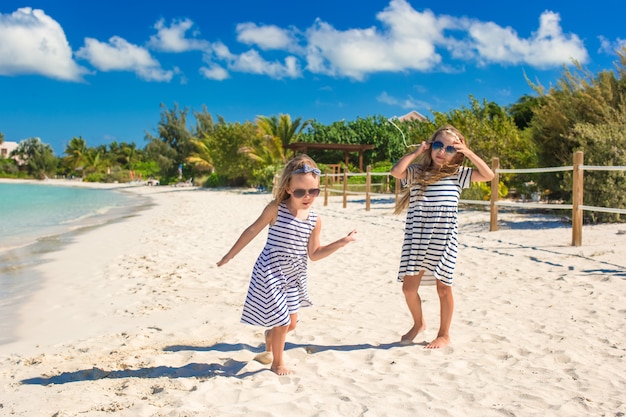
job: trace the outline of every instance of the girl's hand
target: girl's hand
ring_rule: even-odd
[[[464,155],[467,155],[468,152],[471,152],[467,146],[467,145],[459,141],[456,141],[452,144],[457,151],[458,152]]]
[[[348,235],[342,238],[337,241],[341,247],[345,246],[347,244],[356,240],[356,236],[357,232],[356,229],[355,229],[348,233]]]
[[[229,262],[230,258],[224,256],[221,260],[217,262],[217,266],[220,267]]]
[[[418,148],[414,153],[416,156],[424,153],[430,148],[431,144],[425,141],[422,141]]]
[[[356,240],[356,236],[357,232],[356,229],[354,229],[344,238],[346,241],[347,242],[351,242]]]

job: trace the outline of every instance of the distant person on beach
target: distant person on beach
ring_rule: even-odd
[[[444,347],[450,344],[450,328],[454,307],[452,286],[458,247],[458,206],[461,190],[470,187],[471,182],[481,182],[490,181],[495,175],[485,162],[467,147],[464,136],[453,126],[447,125],[435,131],[428,141],[422,142],[417,149],[401,158],[392,168],[391,175],[401,180],[402,184],[406,189],[394,213],[398,214],[408,207],[398,280],[403,283],[402,290],[414,324],[408,332],[401,337],[401,342],[407,344],[412,342],[418,334],[426,330],[426,324],[422,314],[421,300],[418,290],[425,275],[434,277],[440,304],[440,327],[436,338],[425,346],[430,349]],[[461,165],[466,156],[476,168],[465,167]]]
[[[313,261],[323,259],[356,239],[356,231],[352,230],[347,236],[325,246],[320,245],[320,237],[322,225],[320,217],[312,210],[311,206],[319,194],[319,178],[321,173],[316,164],[310,157],[300,154],[288,162],[273,193],[274,198],[264,209],[256,221],[246,228],[230,250],[216,265],[222,266],[232,259],[269,224],[268,238],[264,248],[254,265],[241,319],[243,323],[269,328],[265,333],[265,352],[254,358],[263,364],[271,363],[271,370],[279,375],[285,375],[293,372],[285,366],[283,355],[287,333],[296,327],[299,308],[312,305],[307,289],[307,255]]]

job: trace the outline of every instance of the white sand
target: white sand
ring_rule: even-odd
[[[356,227],[359,239],[325,260],[310,263],[309,291],[316,306],[301,310],[299,328],[287,338],[286,361],[296,374],[279,377],[252,358],[263,349],[263,330],[238,322],[252,266],[264,243],[265,232],[222,269],[215,265],[247,225],[257,218],[270,196],[263,194],[166,187],[136,187],[133,192],[150,194],[156,204],[134,217],[80,234],[70,246],[47,256],[49,261],[38,268],[47,279],[21,312],[18,341],[0,346],[0,415],[13,416],[317,416],[618,416],[626,413],[626,339],[623,328],[626,316],[626,225],[584,226],[582,247],[571,247],[571,227],[540,216],[500,214],[501,231],[488,232],[489,213],[461,211],[460,222],[461,251],[455,281],[456,308],[451,330],[452,346],[436,351],[423,349],[424,342],[435,338],[439,317],[435,287],[423,287],[424,312],[430,328],[408,347],[396,343],[411,324],[396,275],[404,223],[402,216],[392,216],[389,204],[374,204],[368,213],[363,204],[349,203],[345,210],[337,197],[325,208],[322,196],[314,203],[323,220],[322,243],[329,243]]]

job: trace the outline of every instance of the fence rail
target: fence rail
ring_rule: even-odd
[[[490,201],[470,200],[459,200],[462,204],[490,205],[490,231],[498,230],[497,218],[498,214],[498,207],[514,207],[520,209],[530,209],[535,208],[559,210],[572,210],[572,246],[582,246],[582,231],[583,211],[593,211],[618,214],[626,214],[626,209],[589,206],[583,204],[583,185],[584,171],[626,171],[626,166],[584,166],[584,153],[579,151],[574,153],[574,161],[572,166],[522,169],[499,169],[499,158],[492,158],[492,166],[495,176],[491,183],[491,197]],[[514,202],[498,200],[499,174],[519,174],[551,172],[559,172],[561,171],[573,171],[572,204],[559,204],[528,202]],[[347,207],[347,195],[365,195],[366,210],[369,211],[371,207],[371,196],[378,196],[388,197],[391,193],[375,193],[371,192],[372,184],[372,177],[381,176],[387,177],[388,181],[380,184],[390,190],[391,184],[391,174],[387,172],[371,173],[371,167],[367,166],[366,173],[349,173],[345,168],[343,174],[326,173],[322,175],[324,179],[324,206],[328,205],[328,198],[330,193],[341,193],[343,197],[343,208]],[[365,192],[353,191],[348,191],[348,176],[366,176]],[[400,188],[400,181],[395,179],[394,189],[395,199],[397,205]],[[342,190],[330,188],[337,182],[337,178],[342,180]]]

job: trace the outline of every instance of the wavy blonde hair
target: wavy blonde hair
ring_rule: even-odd
[[[418,165],[418,169],[414,170],[412,178],[407,178],[407,184],[393,213],[398,214],[405,210],[409,206],[411,189],[418,188],[418,199],[422,196],[427,186],[456,173],[463,162],[465,158],[463,154],[459,152],[451,159],[450,163],[438,168],[433,164],[431,153],[431,148],[419,156],[413,164]],[[464,144],[466,144],[465,138],[460,131],[451,125],[444,125],[435,131],[426,142],[430,145],[439,138],[443,136],[458,140]]]
[[[307,165],[312,168],[318,168],[317,164],[306,154],[299,154],[289,161],[282,171],[278,184],[273,191],[273,203],[278,204],[290,197],[286,189],[289,188],[291,179],[295,171]],[[315,172],[310,174],[316,176]]]

